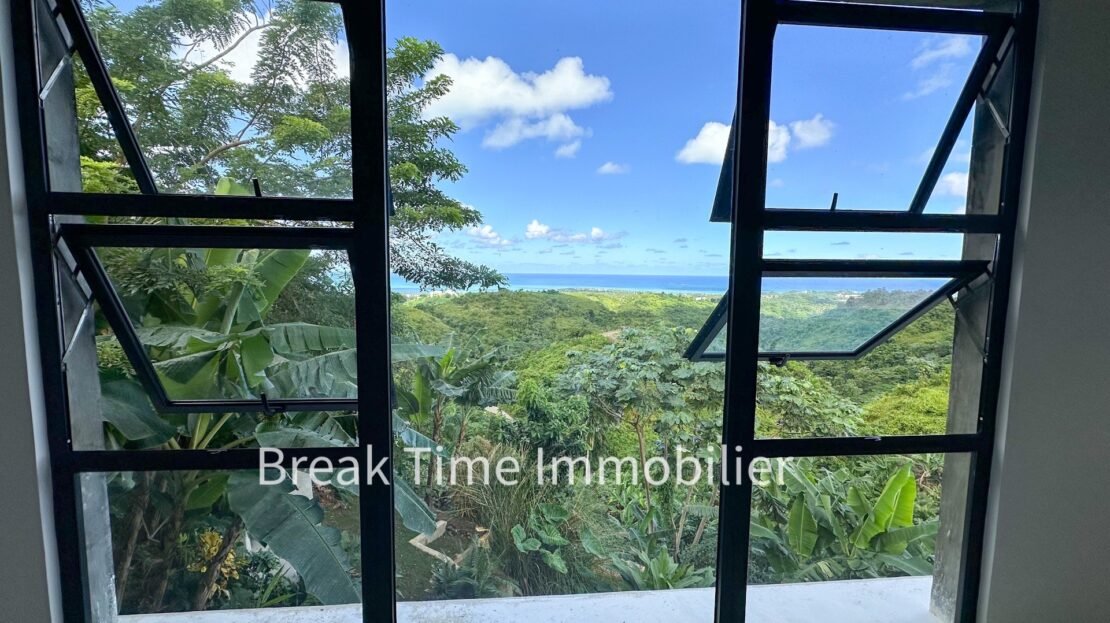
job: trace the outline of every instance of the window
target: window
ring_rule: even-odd
[[[475,43],[499,45],[500,19],[470,21],[481,6],[387,8],[385,2],[290,0],[244,3],[234,11],[159,0],[126,7],[77,0],[17,0],[12,4],[17,53],[34,61],[16,67],[65,618],[76,621],[112,621],[118,614],[325,605],[357,609],[363,621],[414,620],[431,599],[553,595],[702,587],[679,598],[712,621],[775,621],[783,584],[918,575],[900,586],[954,622],[974,619],[1028,98],[1035,3],[1009,11],[815,0],[752,0],[682,13],[646,10],[634,16],[586,4],[553,21],[501,7],[527,62],[517,67]],[[856,54],[885,44],[913,54],[916,87],[856,104],[874,123],[862,143],[837,145],[834,159],[806,165],[790,185],[777,177],[782,160],[827,143],[841,117],[798,107],[798,101],[850,108],[854,81],[881,82],[883,60]],[[566,459],[564,479],[606,469],[595,454],[615,454],[648,484],[591,490],[590,483],[462,484],[453,459],[464,456],[558,478],[523,452],[538,449]],[[682,451],[748,475],[765,460],[779,481],[697,479],[693,485],[652,484],[648,471],[683,474]],[[639,171],[627,160],[655,149],[649,135],[693,107],[719,119]],[[604,120],[591,107],[616,102],[629,134],[605,143],[616,155],[582,167]],[[596,51],[616,30],[642,40],[638,56],[625,44],[596,67],[562,43]],[[482,222],[472,192],[520,222],[518,235]],[[460,148],[501,154],[463,182],[467,163],[444,145],[458,134]],[[907,157],[903,176],[862,161],[868,143],[884,158]],[[560,164],[607,183],[581,189],[554,174]],[[671,248],[697,253],[707,270],[684,276]],[[634,221],[652,222],[657,244],[632,243]],[[575,274],[545,273],[545,256],[563,256]],[[453,80],[470,75],[451,111],[442,107]],[[688,205],[699,200],[711,211],[693,226]],[[947,97],[939,108],[918,102],[925,90]],[[684,45],[658,47],[653,41],[680,31]],[[474,107],[489,91],[504,97],[498,107]],[[302,476],[320,471],[334,484],[313,484]],[[667,276],[645,274],[643,266],[669,266]],[[425,473],[409,459],[422,451]]]
[[[729,363],[725,440],[749,457],[809,457],[810,475],[778,493],[746,485],[722,488],[721,522],[753,528],[723,534],[718,582],[723,586],[765,582],[768,568],[794,569],[798,581],[853,578],[855,571],[831,557],[810,556],[820,540],[825,546],[843,529],[841,510],[821,509],[821,500],[838,499],[835,490],[872,457],[896,453],[923,456],[944,452],[944,480],[957,482],[970,472],[970,484],[938,494],[943,536],[930,543],[932,566],[917,573],[933,573],[932,602],[935,613],[957,620],[974,619],[978,586],[980,544],[992,445],[1001,335],[1005,313],[1028,80],[1031,7],[1013,16],[974,11],[953,12],[934,8],[903,8],[827,2],[748,2],[743,17],[740,102],[711,218],[733,224],[733,269],[730,290],[690,348],[690,356],[724,352]],[[978,50],[947,121],[927,157],[924,172],[906,205],[894,205],[897,192],[883,205],[869,205],[851,196],[862,186],[839,180],[856,189],[841,198],[836,187],[820,189],[828,171],[814,171],[815,184],[802,189],[832,191],[824,202],[783,207],[771,198],[778,192],[768,171],[776,159],[772,106],[793,96],[777,83],[786,61],[775,56],[781,43],[795,46],[800,30],[836,29],[814,40],[815,45],[834,36],[864,39],[882,31],[937,33],[949,36],[952,46]],[[775,415],[765,385],[775,380],[760,357],[782,364],[791,358],[862,357],[858,362],[825,361],[801,362],[811,369],[867,362],[866,353],[952,294],[956,312],[947,320],[953,328],[947,421],[942,430],[922,431],[904,425],[843,435],[845,412],[830,405],[828,427],[792,428],[788,407]],[[769,259],[764,253],[765,234],[783,237],[789,232],[965,233],[960,261],[966,272],[910,289],[878,289],[853,279],[864,273],[876,284],[927,273],[934,260],[819,260]],[[784,311],[776,274],[793,266],[803,273],[817,265],[829,268],[818,275],[826,280],[857,281],[849,286],[805,286],[814,291],[837,290],[843,299],[790,317]],[[945,210],[931,205],[960,136],[970,137],[970,183],[965,207]],[[719,620],[775,620],[756,588],[719,603]],[[912,531],[924,531],[907,506],[902,525]],[[906,133],[893,132],[880,136],[880,147],[906,139]],[[803,529],[780,541],[779,520]],[[922,478],[921,457],[898,468]],[[853,51],[841,48],[815,62],[827,64]],[[898,546],[899,559],[883,562],[899,566],[914,556]],[[843,153],[841,165],[867,154]],[[887,304],[868,306],[881,291]],[[839,383],[852,376],[837,372],[830,378]],[[845,323],[854,310],[862,316]],[[873,499],[863,494],[843,499]]]

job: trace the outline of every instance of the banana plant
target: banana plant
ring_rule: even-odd
[[[167,393],[174,399],[224,399],[270,397],[297,398],[317,397],[350,398],[358,395],[355,330],[302,323],[267,324],[267,313],[310,256],[308,250],[213,249],[108,249],[100,255]],[[126,481],[150,507],[137,503],[129,512],[128,526],[136,531],[156,513],[170,533],[181,530],[188,515],[232,512],[249,535],[289,562],[303,579],[309,591],[324,603],[347,603],[358,600],[358,578],[340,545],[338,531],[323,524],[323,507],[289,487],[259,485],[256,473],[216,474],[190,471],[159,476],[159,484]],[[354,445],[356,428],[353,414],[333,412],[277,413],[256,418],[240,414],[163,415],[156,412],[110,334],[98,336],[102,385],[102,410],[109,447],[219,449],[238,447],[317,447]],[[395,508],[407,528],[426,534],[435,530],[435,516],[406,482],[394,478]],[[445,349],[416,344],[395,345],[393,356],[395,362],[442,357]],[[394,431],[406,445],[433,448],[436,444],[394,415]],[[164,565],[169,575],[178,534],[168,534]],[[128,539],[119,560],[124,569],[129,567],[135,539]]]
[[[892,574],[925,575],[932,572],[931,554],[938,523],[936,519],[915,524],[914,514],[917,486],[911,463],[906,462],[894,468],[872,503],[861,482],[854,481],[845,469],[827,471],[819,478],[808,462],[784,468],[785,482],[757,489],[751,529],[753,557],[767,562],[775,579],[823,580],[865,577],[881,577]]]
[[[512,387],[515,380],[514,373],[497,369],[494,360],[495,350],[472,358],[467,357],[462,348],[449,344],[440,353],[412,358],[411,390],[399,386],[396,390],[399,409],[415,426],[428,431],[432,442],[439,444],[442,440],[444,425],[449,408],[461,408],[455,445],[461,445],[465,435],[467,408],[481,407],[512,400],[514,395]]]

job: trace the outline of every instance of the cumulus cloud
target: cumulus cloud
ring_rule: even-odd
[[[479,226],[473,226],[466,229],[465,233],[481,245],[492,247],[501,247],[510,246],[513,242],[504,238],[493,229],[491,225],[486,224]]]
[[[938,181],[937,189],[942,196],[956,197],[963,198],[967,196],[969,181],[969,174],[965,172],[952,172],[944,174]]]
[[[608,160],[597,169],[597,173],[603,175],[614,175],[627,173],[631,168],[626,164],[618,164]]]
[[[785,160],[792,146],[797,149],[802,149],[823,146],[831,140],[835,124],[819,113],[810,119],[792,122],[788,124],[779,124],[772,120],[768,124],[768,162],[777,163]],[[726,151],[730,126],[723,123],[711,121],[704,124],[695,137],[688,140],[675,156],[677,161],[686,164],[705,164],[720,165]]]
[[[549,240],[560,244],[553,246],[565,246],[570,243],[600,243],[615,240],[623,237],[625,232],[610,233],[599,227],[593,227],[587,232],[573,232],[561,229],[556,229],[535,219],[526,226],[525,233],[525,238],[534,240],[539,239]],[[601,245],[606,248],[617,248],[606,245]]]
[[[455,54],[444,54],[428,73],[428,78],[443,74],[451,77],[452,83],[449,92],[429,107],[428,114],[448,116],[465,127],[495,117],[544,117],[567,110],[584,108],[612,98],[608,77],[585,74],[582,58],[566,57],[559,60],[552,69],[539,74],[527,72],[517,73],[503,60],[495,57],[459,59]]]
[[[548,225],[541,223],[538,220],[534,219],[526,226],[525,237],[529,239],[545,238],[549,234],[551,229]]]
[[[559,158],[571,158],[575,157],[580,148],[582,143],[580,139],[575,141],[562,145],[555,150],[555,156]]]
[[[585,108],[612,99],[609,78],[586,73],[582,59],[578,57],[563,57],[552,68],[540,73],[515,71],[502,59],[495,57],[461,59],[453,54],[444,54],[425,76],[426,80],[444,74],[451,79],[450,91],[431,104],[424,113],[429,116],[447,116],[466,129],[471,129],[495,122],[495,127],[487,133],[482,145],[500,150],[528,139],[541,138],[564,143],[556,153],[561,157],[571,157],[577,152],[581,137],[588,136],[588,130],[577,125],[566,112]]]
[[[776,124],[773,120],[769,122],[768,145],[768,163],[775,163],[781,162],[786,159],[787,151],[791,141],[790,131],[785,126]]]
[[[789,124],[790,129],[798,149],[804,149],[818,147],[825,145],[831,140],[835,124],[825,118],[822,114],[818,113],[812,119],[795,121]]]
[[[729,130],[729,125],[712,121],[704,124],[695,137],[687,141],[683,148],[677,153],[676,158],[679,162],[690,164],[698,163],[719,165],[723,160],[727,145]]]
[[[484,137],[483,146],[496,149],[501,149],[510,147],[524,140],[535,138],[544,138],[550,141],[565,141],[586,135],[587,131],[575,123],[567,114],[557,113],[547,118],[536,121],[529,121],[520,117],[511,118],[499,124]],[[574,142],[580,145],[580,140]]]

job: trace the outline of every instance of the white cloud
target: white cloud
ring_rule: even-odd
[[[620,164],[609,161],[607,161],[597,169],[597,173],[603,175],[614,175],[627,173],[631,168],[626,164]]]
[[[782,162],[786,157],[791,138],[790,132],[785,125],[778,125],[773,120],[769,121],[768,140],[768,163],[775,163]]]
[[[942,196],[961,197],[967,197],[969,182],[969,174],[961,172],[951,172],[942,175],[938,182],[937,188]]]
[[[575,157],[580,148],[582,143],[581,140],[574,140],[574,141],[560,146],[555,151],[555,156],[559,158],[571,158]]]
[[[431,104],[425,112],[427,116],[447,116],[467,130],[492,122],[497,125],[484,137],[483,146],[500,150],[528,139],[540,138],[565,143],[560,148],[560,157],[571,157],[578,148],[573,146],[575,140],[589,135],[589,131],[573,122],[567,111],[586,108],[608,100],[613,96],[608,78],[585,73],[583,59],[576,57],[563,57],[552,68],[541,73],[515,71],[502,59],[495,57],[461,59],[453,54],[444,54],[425,76],[425,81],[441,74],[452,79],[449,91]]]
[[[951,64],[944,64],[934,73],[919,80],[914,90],[906,92],[902,95],[903,100],[911,100],[923,97],[950,86],[955,83],[954,72],[954,66]]]
[[[768,127],[768,163],[777,163],[785,160],[791,147],[793,139],[797,138],[796,148],[800,149],[823,146],[831,140],[834,123],[828,120],[818,113],[812,119],[795,121],[789,124],[779,124],[771,120]],[[676,155],[676,161],[687,164],[701,163],[705,164],[720,165],[726,151],[730,127],[726,124],[712,121],[704,124],[695,137],[689,140]]]
[[[517,73],[504,61],[496,57],[460,59],[455,54],[445,54],[436,63],[425,78],[430,78],[441,74],[449,76],[452,82],[449,92],[429,107],[427,114],[448,116],[464,127],[470,126],[493,117],[545,117],[555,113],[573,109],[581,109],[612,98],[608,77],[585,74],[582,58],[566,57],[559,60],[551,70],[538,74],[529,72]]]
[[[695,137],[687,141],[685,145],[676,155],[676,159],[680,162],[688,164],[697,163],[719,165],[723,160],[727,146],[728,136],[730,128],[727,124],[712,121],[704,124]]]
[[[918,53],[910,62],[910,67],[916,71],[936,66],[933,71],[920,79],[914,89],[903,94],[903,100],[911,100],[926,96],[952,85],[956,82],[955,73],[956,66],[953,61],[975,53],[970,38],[966,36],[950,36],[929,38],[923,42]]]
[[[823,146],[831,140],[835,124],[825,118],[822,114],[818,113],[812,119],[795,121],[789,124],[793,138],[797,140],[797,149],[803,149]]]
[[[910,64],[912,68],[916,70],[924,68],[936,62],[963,58],[973,53],[970,37],[957,35],[934,37],[927,40],[923,43],[917,56],[913,58]]]
[[[591,227],[589,232],[573,232],[553,228],[534,219],[526,226],[525,235],[526,239],[544,239],[564,245],[568,243],[598,243],[616,240],[624,236],[624,232],[610,233],[599,227]]]
[[[532,239],[543,238],[547,237],[551,230],[550,226],[539,222],[538,220],[534,219],[526,227],[525,238]]]
[[[497,125],[484,139],[482,145],[489,148],[500,149],[512,146],[524,140],[535,138],[545,138],[550,141],[565,141],[586,135],[587,131],[576,124],[570,117],[563,113],[557,113],[547,118],[536,121],[528,121],[521,117],[513,117]]]
[[[502,247],[512,245],[511,241],[504,238],[493,229],[491,225],[486,224],[481,226],[474,226],[466,229],[465,233],[479,243],[485,246],[496,247]]]

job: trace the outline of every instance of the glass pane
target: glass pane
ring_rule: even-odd
[[[761,354],[787,354],[798,357],[849,354],[904,316],[951,281],[946,278],[763,277],[760,307],[759,349]],[[706,354],[719,357],[725,354],[727,325],[711,341]]]
[[[349,446],[357,445],[357,413],[353,411],[282,412],[269,415],[258,413],[160,413],[153,404],[114,335],[106,328],[94,339],[100,388],[100,403],[92,406],[71,404],[70,414],[74,424],[73,444],[76,450],[154,450],[256,448],[295,448]]]
[[[761,352],[776,353],[830,353],[854,351],[945,285],[949,280],[944,278],[863,278],[825,277],[764,277],[761,302],[759,347]]]
[[[906,210],[918,186],[930,154],[935,147],[982,43],[979,37],[860,29],[783,25],[776,29],[772,82],[767,201],[768,208],[829,209],[835,193],[837,210]],[[966,143],[960,152],[970,150]]]
[[[954,233],[905,233],[782,231],[766,231],[764,235],[764,257],[770,259],[865,259],[930,260],[959,260],[962,256],[964,234]]]
[[[321,475],[314,484],[305,472],[298,472],[295,483],[287,472],[269,469],[262,480],[258,470],[130,472],[81,475],[81,495],[84,503],[85,537],[91,555],[102,544],[110,544],[110,559],[88,556],[89,575],[111,577],[114,569],[119,614],[136,614],[330,605],[351,613],[352,621],[360,618],[361,577],[358,487],[327,483]]]
[[[970,176],[972,156],[973,125],[976,115],[983,113],[973,111],[962,129],[958,140],[942,169],[941,175],[933,192],[926,203],[925,213],[966,214],[970,193]],[[989,179],[991,184],[997,184],[1000,177],[991,171],[991,177],[987,176],[988,171],[983,171],[981,180],[985,182]],[[990,210],[979,213],[993,213],[997,211],[997,204]],[[976,148],[983,149],[984,145],[977,145]]]
[[[357,372],[354,318],[354,292],[346,252],[298,249],[99,248],[95,249],[170,399],[258,399],[264,394],[269,398],[357,398]]]
[[[553,616],[584,621],[675,611],[676,604],[699,620],[712,621],[718,523],[715,485],[633,481],[631,471],[677,472],[679,454],[704,460],[719,452],[724,383],[721,363],[693,363],[682,357],[687,344],[728,286],[729,229],[704,218],[714,195],[736,88],[738,4],[629,10],[611,3],[564,3],[548,12],[526,4],[399,2],[387,6],[387,36],[397,91],[391,93],[391,171],[410,171],[407,182],[394,175],[392,320],[398,419],[402,421],[394,472],[422,504],[398,510],[395,546],[399,620],[544,621]],[[428,149],[420,124],[442,117],[456,124],[436,161],[418,157]],[[444,476],[428,471],[428,452],[418,473],[413,452],[440,445]],[[439,167],[454,160],[467,168],[460,179],[438,184]],[[449,213],[464,222],[455,232],[434,219],[455,202],[469,210]],[[427,107],[410,115],[393,102],[429,96]],[[548,481],[553,456],[574,464],[560,463],[558,484]],[[421,357],[399,360],[414,344],[425,348]],[[427,61],[413,72],[400,62],[405,58]],[[509,470],[504,480],[496,478],[499,463]]]
[[[747,620],[761,623],[814,621],[835,613],[836,619],[864,623],[952,620],[960,564],[970,455],[915,455],[911,456],[823,457],[787,460],[784,466],[772,459],[771,470],[759,476],[767,484],[753,488]]]
[[[252,179],[258,179],[263,195],[343,198],[351,196],[349,66],[348,45],[338,4],[303,0],[238,3],[229,7],[159,1],[144,3],[96,3],[86,7],[86,16],[161,192],[199,194],[253,194]],[[102,184],[85,188],[99,192],[129,192],[126,175],[108,176],[113,162],[123,162],[117,145],[100,114],[90,83],[79,73],[76,88],[79,103],[78,118],[86,173],[97,173]]]
[[[976,284],[957,293],[958,312],[944,300],[882,343],[856,359],[788,360],[782,365],[761,363],[758,376],[757,436],[761,438],[788,438],[914,435],[972,433],[977,431],[985,319],[991,290],[989,285]],[[772,320],[783,335],[794,335],[810,329],[834,336],[851,336],[857,313],[866,318],[892,312],[881,307],[856,309],[843,302],[814,314],[830,318],[827,325],[813,316],[791,317],[785,310],[817,307],[828,293],[803,291],[765,294],[763,328]],[[903,297],[916,302],[923,295],[911,290],[895,290],[890,287],[851,294],[860,298]],[[726,345],[724,328],[712,341],[705,354],[723,360]],[[776,317],[769,317],[768,309],[776,309]],[[963,371],[953,378],[952,369]]]

